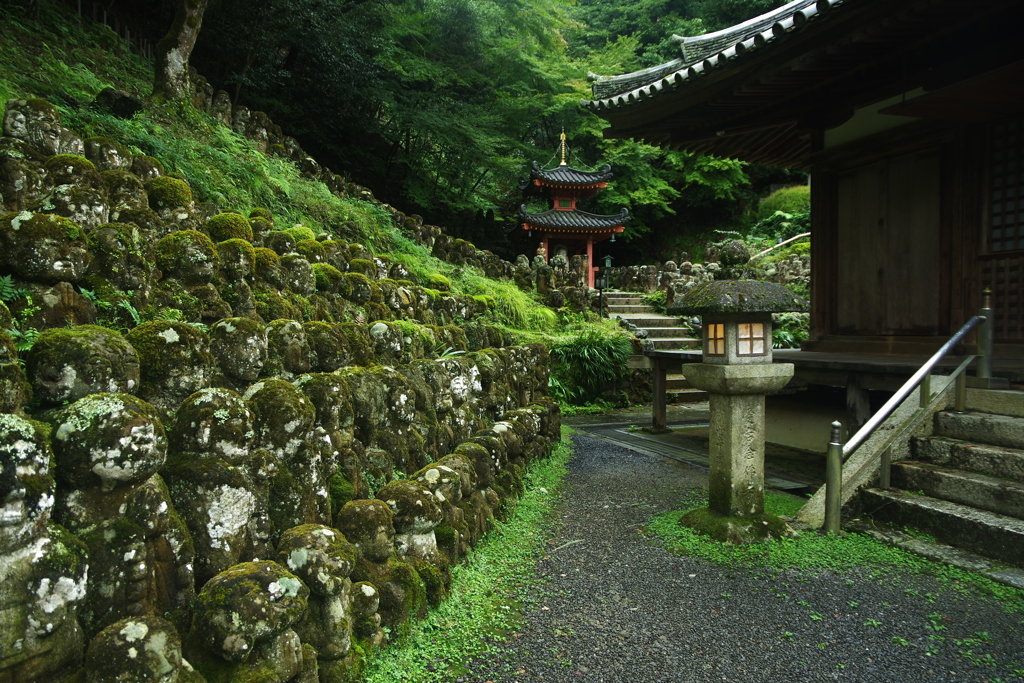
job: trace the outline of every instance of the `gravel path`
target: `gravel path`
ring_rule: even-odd
[[[707,488],[705,471],[617,447],[585,436],[575,436],[576,450],[548,554],[539,564],[541,579],[526,600],[525,623],[494,655],[469,663],[460,683],[519,681],[628,682],[793,681],[832,680],[893,682],[922,681],[1019,681],[1024,672],[1024,639],[1022,615],[1006,614],[995,602],[960,596],[927,576],[904,576],[898,584],[858,574],[810,573],[727,568],[670,553],[651,544],[638,530],[657,512],[674,508],[688,490]]]

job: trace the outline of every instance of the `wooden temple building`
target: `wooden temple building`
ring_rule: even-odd
[[[812,180],[812,228],[811,335],[803,351],[878,354],[917,354],[933,352],[977,311],[986,287],[994,292],[996,358],[1024,359],[1024,53],[1020,50],[1023,4],[1018,0],[798,0],[731,28],[697,37],[678,37],[680,58],[639,72],[593,79],[593,99],[583,104],[611,123],[604,135],[695,152],[809,170]]]
[[[517,214],[516,237],[526,237],[541,246],[547,260],[556,253],[563,253],[567,256],[585,254],[587,258],[588,287],[593,288],[595,283],[594,245],[624,231],[624,224],[630,219],[626,208],[616,215],[599,215],[577,209],[578,203],[591,197],[604,188],[612,177],[611,167],[606,165],[597,171],[584,171],[567,166],[565,150],[565,137],[563,132],[561,147],[562,155],[560,165],[551,169],[543,169],[537,162],[533,162],[530,175],[520,186],[524,198],[541,197],[551,202],[551,209],[537,213],[528,212],[525,203]]]

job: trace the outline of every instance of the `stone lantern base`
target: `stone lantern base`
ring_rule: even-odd
[[[683,365],[683,372],[692,386],[709,392],[710,426],[709,509],[722,517],[753,517],[764,513],[764,395],[783,388],[795,372],[792,364],[716,365],[701,363]]]

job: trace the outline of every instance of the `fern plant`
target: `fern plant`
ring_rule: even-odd
[[[566,402],[588,402],[597,398],[603,391],[624,378],[627,367],[627,359],[632,351],[632,344],[629,338],[621,333],[606,334],[591,328],[555,343],[551,347],[552,371],[553,380],[548,386],[553,389],[557,398],[560,392]]]

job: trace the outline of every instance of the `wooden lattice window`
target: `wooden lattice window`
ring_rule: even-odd
[[[766,354],[766,347],[767,341],[765,337],[766,327],[764,323],[738,323],[737,346],[737,356],[758,356]]]
[[[989,251],[993,253],[1024,249],[1024,166],[1024,118],[994,124],[992,129],[991,166],[991,186],[989,200],[990,229],[989,234]]]
[[[705,347],[705,351],[708,355],[721,356],[725,356],[725,325],[721,323],[712,323],[705,326],[707,337]]]

